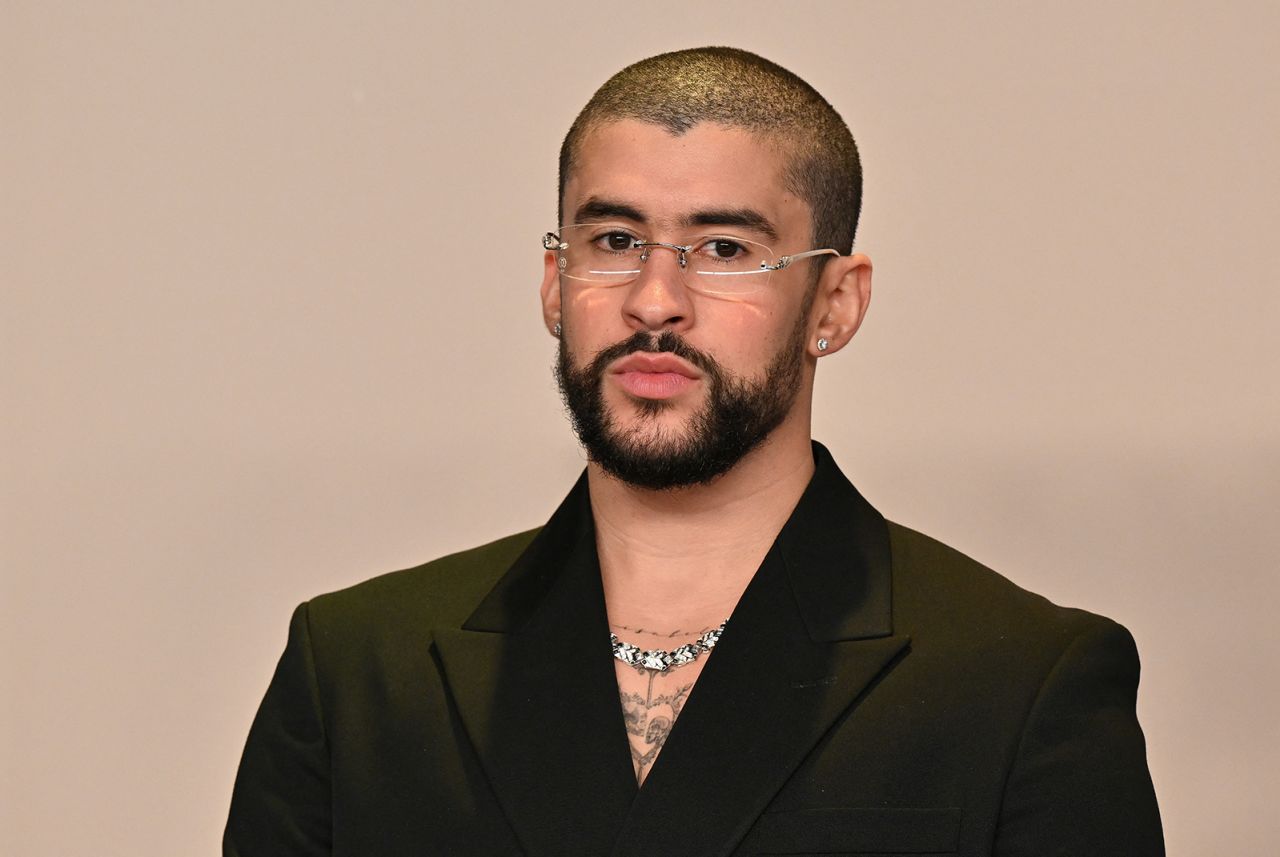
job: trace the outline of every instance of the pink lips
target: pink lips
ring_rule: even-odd
[[[700,379],[701,373],[684,361],[670,354],[633,353],[614,364],[610,371],[618,380],[624,391],[637,398],[656,399],[671,398],[681,393]]]

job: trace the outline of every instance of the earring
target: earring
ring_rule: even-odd
[[[829,344],[827,338],[819,338],[816,343],[817,349],[821,352],[825,352],[827,349]]]
[[[553,335],[558,338],[562,335],[562,326],[560,322],[555,322],[553,329]]]

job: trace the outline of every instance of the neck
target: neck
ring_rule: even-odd
[[[597,544],[610,623],[664,630],[713,628],[729,615],[810,481],[814,468],[807,421],[802,425],[780,425],[762,445],[743,458],[734,468],[709,484],[659,491],[639,488],[621,482],[590,463],[588,473]]]

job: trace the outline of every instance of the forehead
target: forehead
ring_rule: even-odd
[[[701,122],[682,134],[676,135],[661,126],[629,119],[608,123],[592,130],[583,139],[565,185],[564,216],[569,223],[587,202],[598,201],[629,206],[642,215],[646,223],[658,227],[677,227],[702,211],[755,211],[769,220],[781,237],[808,231],[809,206],[784,186],[785,154],[777,144],[744,129]]]

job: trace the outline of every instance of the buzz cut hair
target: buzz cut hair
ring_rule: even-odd
[[[600,87],[577,116],[562,143],[559,156],[559,218],[563,224],[565,187],[587,135],[601,126],[628,119],[658,125],[677,137],[702,122],[743,129],[780,146],[786,160],[783,179],[786,188],[810,205],[814,247],[835,249],[843,254],[851,253],[860,212],[862,180],[858,151],[848,127],[832,105],[809,84],[786,69],[749,51],[727,47],[704,47],[665,53],[641,60],[621,70]]]

